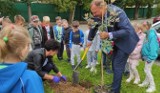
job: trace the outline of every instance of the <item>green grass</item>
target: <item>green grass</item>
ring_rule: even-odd
[[[83,67],[78,69],[79,73],[80,71],[79,79],[80,77],[80,82],[90,82],[94,85],[102,84],[101,83],[101,78],[100,65],[97,65],[97,74],[90,73],[89,69],[85,69],[86,63],[87,63],[86,58],[82,63]],[[60,62],[57,58],[57,56],[53,56],[55,57],[53,59],[55,63],[59,69],[62,74],[66,76],[68,81],[72,81],[72,71],[73,73],[71,66],[72,65],[65,61],[64,61],[67,57],[66,58],[66,53],[64,53],[64,60]],[[133,84],[133,80],[131,83],[127,83],[125,82],[128,77],[124,76],[123,77],[121,89],[121,93],[147,93],[145,92],[147,88],[141,88],[136,85]],[[160,93],[160,67],[154,64],[152,68],[152,74],[153,74],[156,85],[156,92],[153,93]],[[139,75],[140,73],[141,83],[144,80],[145,76],[144,69],[143,71],[144,65],[143,61],[142,63],[141,61],[138,67]],[[106,74],[105,70],[104,72],[104,84],[111,84],[112,82],[113,75],[111,74]],[[54,89],[52,90],[49,86],[49,85],[45,83],[44,85],[45,87],[45,93],[53,93]],[[99,56],[98,59],[100,63],[100,54],[99,52]],[[53,73],[52,71],[51,73]]]

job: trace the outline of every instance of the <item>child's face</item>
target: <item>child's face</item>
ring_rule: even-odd
[[[62,26],[62,21],[60,20],[56,20],[56,24],[60,26],[61,24]]]
[[[72,28],[74,32],[78,31],[78,27],[72,27]]]
[[[64,22],[63,21],[62,25],[65,29],[66,28],[68,27],[68,23]]]

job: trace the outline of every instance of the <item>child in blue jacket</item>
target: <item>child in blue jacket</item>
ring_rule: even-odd
[[[148,86],[148,90],[147,88],[146,92],[153,92],[157,89],[156,88],[153,76],[151,72],[152,68],[152,66],[154,62],[158,56],[158,52],[159,46],[156,33],[155,29],[151,28],[151,24],[148,22],[144,22],[143,25],[146,35],[146,40],[145,38],[141,53],[142,54],[142,58],[145,62],[145,66],[144,70],[146,74],[146,77],[142,84],[139,84],[140,87]]]
[[[75,65],[74,60],[75,54],[77,57],[77,62],[79,63],[81,61],[80,56],[80,51],[81,47],[83,44],[84,40],[84,36],[83,32],[79,29],[79,22],[77,21],[73,21],[72,25],[73,31],[70,32],[69,46],[71,50],[71,61],[72,69],[74,69]]]
[[[0,62],[3,62],[1,63],[0,64],[0,93],[44,93],[44,91],[43,84],[41,79],[35,71],[29,70],[27,68],[27,63],[22,62],[27,55],[29,51],[29,46],[31,42],[31,40],[28,32],[25,28],[13,25],[9,25],[5,27],[4,27],[0,33]]]

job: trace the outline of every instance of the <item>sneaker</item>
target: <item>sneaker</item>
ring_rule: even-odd
[[[141,79],[134,79],[136,80],[132,83],[135,84],[139,84],[140,80]]]
[[[99,63],[97,60],[96,62],[97,66]]]
[[[95,67],[93,67],[90,69],[90,73],[91,72],[97,73],[97,71]]]
[[[128,83],[130,83],[132,79],[133,78],[129,78],[125,81]]]
[[[147,83],[141,83],[143,84],[138,84],[139,87],[145,87],[149,84]]]
[[[154,90],[156,90],[155,87],[150,87],[145,91],[149,93],[156,91]]]
[[[88,65],[85,67],[87,69],[91,67],[92,66]]]

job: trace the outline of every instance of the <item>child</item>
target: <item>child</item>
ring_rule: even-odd
[[[0,62],[3,62],[1,63],[0,64],[0,93],[39,93],[44,93],[44,91],[42,81],[41,79],[36,72],[31,70],[27,70],[27,64],[22,61],[27,55],[29,51],[29,46],[31,42],[28,32],[25,28],[19,26],[11,25],[7,25],[9,26],[5,26],[0,33]]]
[[[62,26],[62,20],[60,16],[58,16],[54,19],[56,19],[56,24],[57,25],[53,26],[54,36],[55,40],[59,42],[60,44],[60,48],[59,48],[57,56],[59,60],[63,60],[63,53],[64,49],[63,38],[64,31],[62,30],[64,30]]]
[[[152,68],[152,66],[154,62],[158,56],[158,52],[159,46],[156,33],[155,29],[151,28],[151,24],[148,22],[144,22],[143,25],[144,29],[145,27],[146,38],[143,45],[141,55],[142,53],[142,59],[144,60],[145,64],[144,70],[146,75],[146,77],[142,84],[139,84],[140,87],[148,86],[148,90],[147,88],[146,92],[153,92],[157,89],[156,88],[153,76],[151,72]]]
[[[79,29],[79,22],[77,21],[73,21],[72,26],[73,31],[70,32],[70,37],[69,42],[70,46],[69,46],[71,50],[71,61],[72,69],[76,68],[75,67],[74,58],[76,54],[77,57],[77,62],[79,63],[81,61],[80,56],[80,51],[82,44],[83,46],[84,39],[84,35],[82,31],[82,30]]]
[[[140,40],[139,41],[136,46],[134,50],[130,55],[128,59],[129,70],[130,74],[129,78],[125,81],[128,82],[129,82],[134,78],[135,78],[134,83],[134,84],[138,84],[140,81],[140,79],[137,68],[136,67],[138,66],[139,60],[141,57],[141,51],[145,37],[146,36],[143,32],[142,27],[142,25],[138,24],[134,24],[134,28]]]
[[[14,17],[14,21],[16,25],[24,26],[25,24],[25,18],[24,20],[23,16],[19,15],[15,15]]]
[[[51,80],[56,83],[59,83],[60,79],[64,81],[66,81],[66,77],[61,74],[61,73],[53,62],[52,59],[53,56],[56,55],[60,46],[59,42],[56,41],[52,39],[48,39],[50,40],[46,41],[44,48],[37,49],[30,52],[25,60],[28,64],[30,66],[27,66],[31,69],[36,71],[43,79],[47,80]],[[52,69],[58,76],[59,77],[51,75],[49,73]]]
[[[96,72],[96,67],[95,69],[97,58],[97,54],[100,47],[100,38],[97,32],[96,35],[93,40],[91,46],[90,46],[87,54],[87,58],[88,66],[87,64],[86,68],[91,68],[90,71],[92,72]],[[84,46],[86,46],[87,41],[89,32],[91,28],[91,24],[89,22],[88,25],[88,29],[85,33],[85,42]]]
[[[66,48],[67,55],[68,57],[67,61],[70,62],[71,50],[70,52],[69,43],[69,37],[70,33],[72,30],[72,29],[69,25],[67,20],[65,18],[64,20],[63,18],[62,23],[64,30],[64,41],[63,41]]]
[[[51,39],[54,39],[53,29],[50,22],[50,17],[48,16],[43,16],[43,21],[41,25],[43,30],[44,38],[44,44],[47,40]]]

